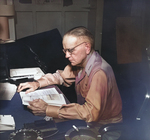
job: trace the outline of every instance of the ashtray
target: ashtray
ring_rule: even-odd
[[[15,131],[17,132],[12,132],[10,135],[9,140],[43,140],[42,135],[43,134],[39,131],[34,129],[21,129],[19,130]]]
[[[94,131],[94,130],[87,127],[78,127],[77,129],[71,128],[73,129],[68,130],[66,134],[65,135],[65,139],[68,140],[100,140],[101,139],[101,135],[99,134],[97,133],[99,132]]]

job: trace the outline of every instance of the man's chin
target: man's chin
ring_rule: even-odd
[[[71,62],[69,63],[73,66],[77,66],[77,63],[73,62]]]
[[[74,66],[81,67],[81,64],[78,64],[71,62],[71,65]]]
[[[72,66],[76,66],[76,64],[72,62],[70,62]]]

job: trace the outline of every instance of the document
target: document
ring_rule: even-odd
[[[15,123],[14,118],[10,115],[0,115],[0,131],[11,130],[15,130]]]
[[[63,105],[61,104],[66,104],[65,98],[64,98],[63,94],[59,94],[57,90],[53,87],[53,88],[44,89],[40,89],[33,92],[31,92],[27,94],[24,92],[20,92],[20,96],[22,100],[22,104],[25,105],[29,105],[29,101],[32,101],[36,99],[41,99],[43,100],[50,105],[59,106]]]

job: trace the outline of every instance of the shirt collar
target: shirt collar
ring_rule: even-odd
[[[96,52],[94,51],[90,56],[90,57],[87,63],[85,68],[85,72],[86,72],[88,76],[90,75],[94,62],[96,58]]]
[[[80,79],[82,79],[86,76],[84,75],[87,74],[89,76],[91,72],[94,62],[96,58],[96,53],[98,53],[94,51],[93,53],[89,55],[87,59],[87,63],[85,69],[84,70],[82,69],[78,72],[78,76],[76,78],[76,83],[80,83],[78,82],[82,80]],[[84,71],[84,72],[83,73],[83,71]]]

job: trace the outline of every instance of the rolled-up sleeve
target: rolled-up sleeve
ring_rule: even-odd
[[[63,84],[65,86],[70,86],[74,81],[75,83],[75,76],[73,71],[72,71],[70,66],[68,66],[70,65],[66,66],[64,70],[57,70],[56,73],[51,74],[51,73],[46,74],[38,80],[39,84],[40,84],[40,88],[43,87],[50,85],[61,85]]]
[[[75,103],[64,105],[59,109],[59,118],[76,119],[81,119],[87,121],[87,122],[98,121],[101,116],[102,115],[106,105],[107,99],[107,79],[105,73],[102,71],[98,71],[94,76],[92,80],[90,88],[85,99],[87,101],[82,105]]]
[[[51,108],[50,105],[48,110],[47,108],[47,114],[54,114],[50,116],[52,116],[63,119],[79,119],[84,120],[87,122],[93,122],[110,123],[119,122],[122,120],[121,107],[121,102],[118,90],[119,89],[115,88],[113,93],[107,91],[108,89],[107,77],[103,71],[99,71],[93,76],[89,91],[88,92],[85,98],[85,103],[82,105],[81,105],[77,103],[72,103],[63,105],[60,107],[56,109],[57,108]]]

